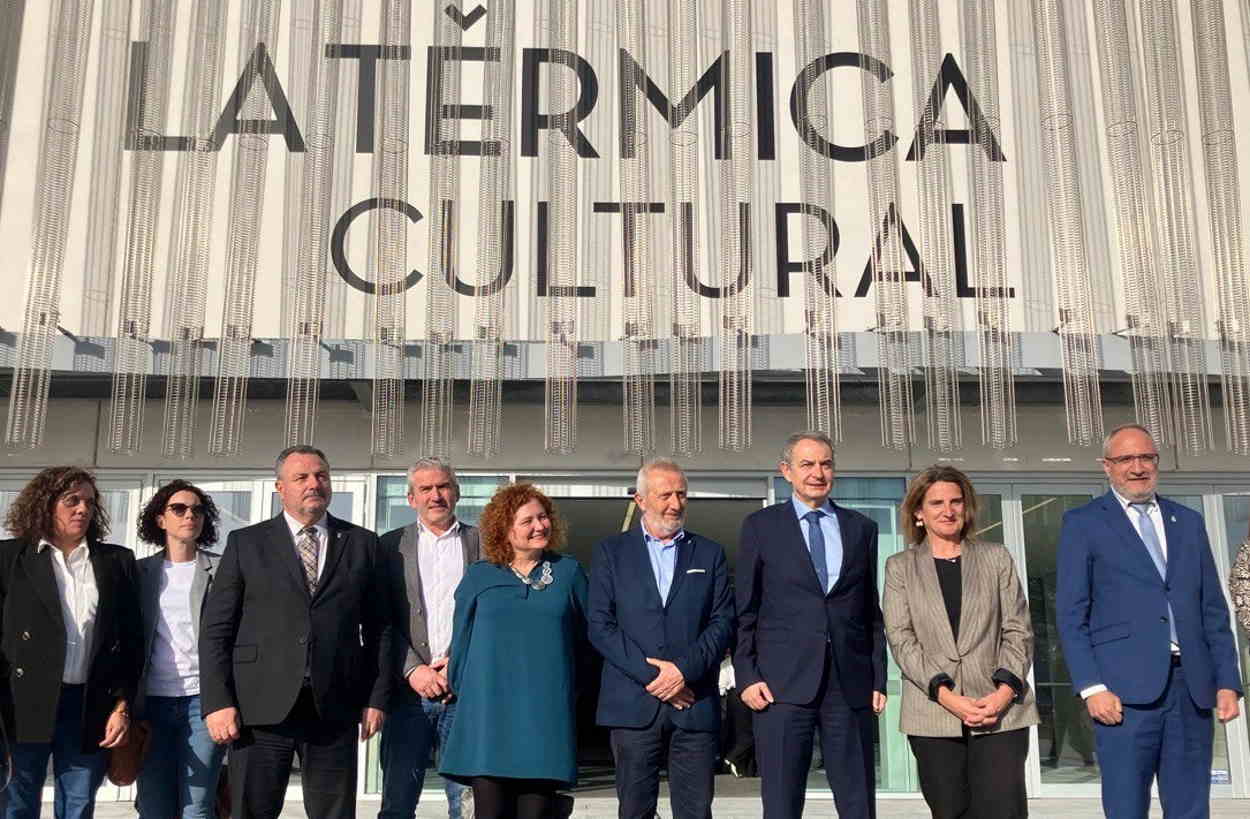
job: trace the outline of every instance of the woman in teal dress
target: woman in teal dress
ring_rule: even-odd
[[[456,591],[449,683],[458,700],[457,713],[443,754],[441,772],[448,777],[472,785],[476,819],[514,816],[518,819],[546,819],[552,815],[556,790],[576,781],[575,670],[579,653],[585,645],[586,574],[576,560],[556,553],[564,539],[564,529],[550,499],[530,484],[517,484],[499,489],[484,510],[479,525],[484,559],[470,566]]]

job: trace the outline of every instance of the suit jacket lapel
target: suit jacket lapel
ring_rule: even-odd
[[[23,567],[37,596],[43,603],[55,620],[63,629],[64,622],[59,593],[53,567],[51,549],[56,547],[49,547],[41,554],[36,552],[37,544],[28,542],[25,546],[22,559]]]
[[[809,548],[803,534],[799,519],[796,515],[792,500],[787,500],[778,507],[778,513],[783,520],[781,522],[782,530],[789,530],[791,542],[797,551],[801,564],[805,566],[806,571],[800,570],[801,574],[810,581],[810,586],[823,596],[825,590],[820,588],[819,578],[816,573]]]
[[[1146,546],[1126,513],[1113,493],[1109,492],[1103,496],[1104,516],[1111,528],[1120,536],[1132,559],[1136,561],[1147,577],[1156,578],[1162,585],[1163,581]]]
[[[632,565],[637,573],[636,581],[644,590],[643,594],[648,597],[651,604],[662,609],[666,606],[666,602],[660,598],[658,586],[654,571],[651,563],[649,550],[640,525],[632,529],[627,533],[628,541],[628,547],[636,555],[636,559],[624,562],[628,565]],[[673,586],[670,586],[669,600],[672,599]],[[674,587],[676,582],[676,573],[674,579]]]
[[[686,572],[690,565],[694,548],[693,536],[687,531],[681,540],[676,546],[677,551],[676,556],[674,573],[667,601],[665,603],[666,608],[675,599],[680,587],[686,576]]]
[[[480,553],[480,536],[478,530],[461,522],[460,529],[460,539],[461,543],[465,569],[478,558],[477,557]]]
[[[994,584],[987,582],[982,576],[984,565],[979,544],[971,541],[964,541],[961,553],[961,598],[958,647],[965,654],[972,649],[971,643],[976,637],[978,629],[971,627],[976,618],[982,616],[979,606],[985,596],[979,591],[994,588]]]
[[[327,549],[324,567],[316,586],[317,596],[328,586],[334,571],[345,549],[347,536],[346,531],[348,527],[344,522],[327,514],[326,523],[328,536],[323,548]]]
[[[913,548],[913,556],[916,574],[920,582],[920,591],[924,606],[924,613],[938,620],[941,624],[938,629],[944,643],[943,649],[951,660],[956,660],[959,656],[954,635],[947,612],[931,549],[926,541]],[[963,632],[962,625],[963,619],[961,614],[961,635]],[[963,574],[964,581],[966,585],[966,574]]]
[[[272,540],[278,552],[276,559],[286,567],[290,577],[306,596],[309,594],[303,568],[296,550],[295,541],[287,522],[284,513],[280,512],[277,516],[270,521]]]
[[[1174,564],[1179,560],[1184,560],[1188,554],[1184,547],[1184,537],[1174,512],[1172,501],[1157,497],[1164,529],[1164,536],[1166,540],[1165,564],[1165,576],[1170,581],[1174,576]]]
[[[92,667],[104,644],[104,628],[100,628],[100,624],[110,624],[116,619],[112,609],[112,603],[117,597],[114,587],[116,578],[111,561],[105,557],[97,542],[88,542],[89,560],[97,587],[98,601],[95,621],[97,625],[92,641],[91,662],[88,668]]]
[[[842,585],[849,572],[849,568],[852,558],[852,548],[857,550],[861,539],[860,534],[860,525],[856,518],[845,509],[829,501],[834,509],[839,526],[839,534],[841,542],[841,562],[837,579],[830,591],[830,594]]]

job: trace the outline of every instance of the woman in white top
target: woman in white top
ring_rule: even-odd
[[[175,480],[160,488],[143,510],[138,525],[140,539],[164,549],[138,562],[140,599],[144,629],[144,662],[135,711],[151,726],[150,744],[137,780],[139,815],[152,819],[210,819],[225,749],[211,740],[200,709],[198,634],[202,609],[219,556],[204,549],[217,541],[218,510],[204,491],[184,480]]]

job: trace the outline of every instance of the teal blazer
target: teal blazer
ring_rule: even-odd
[[[482,561],[470,565],[456,592],[449,681],[457,697],[456,715],[442,756],[441,773],[461,781],[480,776],[552,780],[570,785],[576,782],[576,667],[585,643],[588,577],[574,558],[548,552],[554,582],[538,592],[521,583],[510,568]],[[542,573],[541,563],[530,576],[537,581]]]

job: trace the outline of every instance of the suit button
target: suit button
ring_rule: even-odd
[[[301,636],[298,641],[300,645],[306,645],[307,641],[307,639],[305,636]]]
[[[1167,623],[1169,619],[1165,616],[1161,616],[1160,618],[1160,622],[1163,623]]]
[[[19,667],[15,669],[15,676],[19,677],[19,678],[23,676],[24,672],[22,668]]]
[[[30,633],[27,631],[23,631],[21,638],[24,641],[29,641],[30,639]]]
[[[421,641],[420,643],[419,641],[419,646],[423,647],[423,648],[427,647],[427,643],[425,641]]]
[[[424,614],[423,613],[422,609],[418,607],[415,612],[418,615]]]

